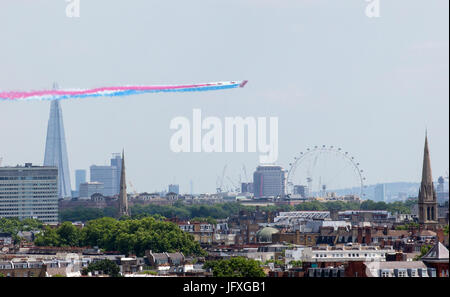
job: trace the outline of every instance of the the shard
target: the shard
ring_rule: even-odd
[[[58,169],[58,198],[71,198],[71,187],[67,153],[63,121],[62,111],[58,100],[53,100],[51,103],[50,114],[48,123],[45,153],[44,162],[44,166],[56,166]]]

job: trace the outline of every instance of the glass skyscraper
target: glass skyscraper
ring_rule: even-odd
[[[75,188],[76,186],[76,191],[79,192],[80,186],[81,183],[85,183],[86,181],[86,170],[82,169],[80,169],[75,171],[75,179],[76,183]]]
[[[44,166],[54,166],[58,168],[58,198],[71,198],[71,189],[70,176],[67,153],[64,129],[62,112],[59,101],[53,100],[51,103],[50,113],[47,132],[44,162]]]
[[[104,166],[94,165],[90,166],[90,182],[99,182],[103,184],[104,188],[102,194],[105,196],[111,196],[118,195],[120,191],[120,177],[122,165],[122,158],[120,153],[114,153],[110,161],[111,166],[103,165]]]

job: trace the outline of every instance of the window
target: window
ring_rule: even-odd
[[[389,272],[387,271],[382,271],[381,273],[381,277],[389,277]]]
[[[398,277],[406,277],[407,275],[406,276],[406,271],[402,270],[401,269],[398,273]]]

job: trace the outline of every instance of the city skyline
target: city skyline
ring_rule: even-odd
[[[175,180],[182,192],[189,192],[191,179],[196,192],[215,192],[215,180],[226,163],[231,176],[236,178],[243,163],[251,172],[259,165],[257,153],[209,154],[175,154],[169,150],[170,120],[178,116],[190,117],[194,108],[201,107],[206,116],[279,116],[279,157],[277,164],[285,168],[297,153],[312,145],[339,145],[356,155],[367,175],[367,184],[403,181],[419,182],[424,130],[428,128],[434,181],[448,170],[448,27],[443,25],[448,18],[448,3],[433,1],[426,4],[419,1],[384,1],[382,17],[371,20],[364,15],[365,1],[340,3],[329,1],[285,1],[283,5],[247,0],[220,4],[220,9],[205,2],[189,5],[180,1],[173,3],[140,3],[133,5],[103,1],[83,4],[80,19],[68,19],[64,13],[64,2],[58,4],[42,1],[49,4],[13,2],[0,4],[0,27],[16,26],[18,31],[1,30],[5,39],[0,64],[5,71],[0,74],[0,89],[5,90],[35,89],[48,88],[56,79],[63,88],[133,83],[142,84],[174,83],[187,81],[198,82],[234,78],[250,80],[245,89],[205,94],[169,94],[132,96],[122,99],[79,101],[66,101],[62,104],[70,169],[87,169],[93,164],[107,164],[110,153],[125,149],[127,153],[127,176],[138,192],[164,189]],[[0,156],[5,166],[27,163],[41,164],[49,106],[47,102],[2,102],[0,108],[0,122],[5,128]],[[35,24],[32,28],[14,19],[12,15],[21,15]],[[167,16],[174,5],[187,13]],[[116,43],[116,32],[120,32],[125,42]],[[28,55],[29,44],[34,44],[35,55]],[[156,36],[143,40],[140,36]],[[200,32],[194,37],[188,32]]]

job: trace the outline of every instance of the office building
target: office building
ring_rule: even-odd
[[[110,161],[110,165],[98,166],[100,165],[94,165],[90,166],[90,181],[103,183],[104,187],[103,193],[100,193],[106,196],[114,196],[119,194],[120,190],[120,178],[122,163],[122,158],[120,153],[114,153]]]
[[[92,165],[90,168],[90,182],[97,182],[102,183],[104,187],[103,192],[101,192],[102,195],[111,197],[118,194],[116,184],[118,183],[117,178],[117,167],[113,166],[105,166]],[[80,195],[81,197],[81,192]]]
[[[241,193],[253,193],[253,183],[241,183]]]
[[[377,184],[374,189],[374,200],[377,201],[386,201],[386,191],[385,184]]]
[[[120,153],[113,153],[111,158],[110,163],[111,166],[116,168],[116,183],[113,185],[114,191],[117,195],[120,191],[120,179],[122,164],[122,158]]]
[[[307,186],[303,185],[294,185],[293,194],[295,195],[299,195],[303,198],[305,198],[309,197],[309,191]]]
[[[54,100],[51,102],[50,115],[48,125],[45,150],[44,162],[44,166],[54,166],[58,168],[58,198],[71,198],[71,190],[70,176],[67,153],[64,129],[62,112],[59,101]]]
[[[53,223],[58,222],[58,171],[57,167],[41,166],[34,166],[30,163],[26,163],[25,166],[9,167],[0,167],[0,217],[16,217],[20,219],[29,218],[34,218],[46,223]]]
[[[92,195],[98,193],[104,195],[102,194],[104,191],[104,187],[103,183],[97,182],[86,182],[80,184],[79,197],[81,199],[90,199]]]
[[[179,195],[179,185],[177,184],[170,184],[168,187],[168,192],[170,193],[172,193],[170,192],[175,193]]]
[[[285,196],[286,192],[286,181],[287,173],[281,166],[271,165],[262,165],[257,167],[257,169],[254,173],[253,180],[253,189],[255,198],[262,197],[281,197]]]
[[[443,204],[449,201],[449,193],[448,182],[446,182],[444,177],[442,176],[441,175],[438,179],[438,184],[436,188],[436,191],[438,203]]]
[[[80,170],[76,170],[75,173],[76,191],[79,192],[79,188],[81,183],[85,183],[86,181],[86,170],[82,169],[78,169]]]

